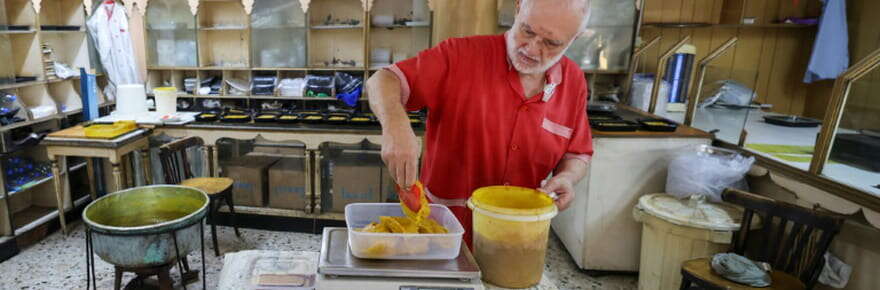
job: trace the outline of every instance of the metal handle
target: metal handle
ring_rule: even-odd
[[[657,36],[640,47],[634,50],[632,56],[627,76],[622,85],[623,93],[627,98],[621,102],[626,104],[629,100],[633,76],[636,70],[641,57],[647,50],[653,47],[660,42],[663,36]]]
[[[699,78],[698,76],[696,91],[693,98],[689,100],[684,122],[685,125],[691,126],[695,117],[697,106],[701,98],[703,85],[705,78],[709,62],[710,63],[725,53],[738,42],[738,37],[733,37],[713,51],[699,62]]]

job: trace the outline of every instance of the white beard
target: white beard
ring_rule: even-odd
[[[518,59],[518,54],[526,55],[526,54],[518,51],[524,48],[517,49],[515,46],[515,40],[513,34],[513,30],[505,34],[507,56],[510,62],[519,73],[526,74],[543,74],[551,67],[557,63],[564,56],[564,52],[569,48],[573,41],[569,42],[559,55],[555,56],[552,60],[534,67],[525,67],[525,65],[520,63]]]

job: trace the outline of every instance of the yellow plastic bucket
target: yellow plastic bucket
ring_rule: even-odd
[[[495,285],[507,288],[524,288],[534,286],[540,282],[543,270],[551,219],[557,214],[557,209],[552,199],[545,194],[533,189],[511,186],[491,186],[477,189],[468,201],[468,207],[473,210],[473,249],[475,258],[481,269],[484,280]]]

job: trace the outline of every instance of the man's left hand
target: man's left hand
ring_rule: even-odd
[[[559,210],[562,211],[568,208],[573,200],[575,195],[573,180],[566,175],[556,175],[549,179],[537,190],[547,193],[556,193],[558,197],[555,202]]]

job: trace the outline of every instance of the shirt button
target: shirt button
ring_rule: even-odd
[[[508,182],[504,182],[504,186],[508,186],[511,184]]]
[[[511,150],[516,151],[520,148],[516,145],[512,145],[511,148]]]

